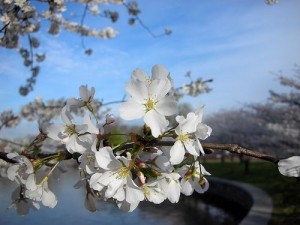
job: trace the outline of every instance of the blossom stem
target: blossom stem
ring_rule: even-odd
[[[48,180],[49,177],[52,173],[59,163],[59,160],[51,169],[48,173],[42,180],[38,185],[41,185]]]

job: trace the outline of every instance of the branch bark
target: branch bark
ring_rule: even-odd
[[[242,147],[236,144],[224,144],[206,143],[202,143],[202,147],[203,147],[205,152],[208,154],[212,153],[215,150],[227,151],[231,153],[236,154],[245,155],[251,157],[256,158],[267,161],[277,164],[280,161],[276,157],[253,150],[250,150]],[[165,146],[172,146],[174,145],[174,141],[158,141],[146,146],[146,147]],[[41,154],[33,155],[29,154],[25,154],[28,158],[32,159],[45,158],[56,154],[58,153],[53,153],[49,154],[45,153],[39,153]],[[61,160],[65,160],[72,159],[73,155],[66,150],[63,150],[61,155]],[[0,159],[2,159],[8,162],[15,163],[14,161],[6,157],[7,153],[0,152]],[[133,148],[134,143],[129,143],[124,145],[118,150],[124,149],[128,149]]]

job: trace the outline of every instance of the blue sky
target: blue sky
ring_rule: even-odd
[[[153,38],[138,24],[132,27],[127,24],[127,16],[123,7],[115,7],[121,11],[120,21],[112,26],[120,32],[118,36],[111,40],[104,40],[89,38],[84,39],[86,47],[93,49],[93,54],[89,57],[84,54],[79,36],[65,32],[55,37],[49,35],[44,32],[39,32],[36,36],[40,38],[42,46],[40,51],[47,53],[47,58],[41,65],[41,72],[38,78],[35,90],[25,97],[21,97],[18,93],[19,86],[25,84],[25,80],[30,76],[29,72],[22,64],[22,60],[16,51],[0,49],[0,111],[11,108],[18,111],[21,105],[40,97],[46,100],[53,98],[78,96],[78,87],[82,84],[96,87],[96,97],[106,102],[121,99],[125,93],[124,87],[134,69],[139,67],[150,73],[152,66],[159,63],[164,65],[170,72],[177,86],[189,81],[183,76],[187,71],[191,71],[194,78],[200,76],[206,79],[214,78],[212,85],[213,92],[195,99],[190,97],[184,99],[192,104],[196,108],[205,103],[207,115],[220,110],[241,107],[244,103],[263,102],[268,98],[270,89],[282,91],[283,89],[278,83],[274,74],[280,70],[291,76],[294,64],[299,64],[300,54],[300,1],[282,0],[276,5],[269,6],[265,4],[263,0],[229,0],[225,1],[217,0],[192,0],[188,1],[178,0],[150,1],[137,1],[142,12],[140,16],[144,23],[155,33],[161,33],[166,26],[174,31],[172,35],[159,38]],[[94,19],[87,17],[86,22],[97,27],[111,24],[100,18]],[[78,7],[69,10],[78,10]]]

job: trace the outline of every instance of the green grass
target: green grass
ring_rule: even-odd
[[[249,183],[264,190],[272,197],[273,203],[273,210],[272,217],[268,225],[300,225],[300,182],[297,182],[296,178],[288,178],[283,176],[278,172],[277,165],[265,162],[250,162],[249,169],[249,173],[245,175],[244,168],[244,164],[237,162],[226,162],[222,163],[212,162],[208,162],[203,165],[213,176],[233,180]]]

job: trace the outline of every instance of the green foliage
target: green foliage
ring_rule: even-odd
[[[261,162],[250,162],[249,167],[250,173],[246,175],[244,172],[244,166],[242,163],[234,162],[227,162],[223,163],[206,163],[205,167],[213,176],[233,180],[240,181],[245,183],[249,183],[260,188],[264,190],[272,197],[273,203],[273,212],[271,220],[268,225],[279,225],[286,224],[293,225],[300,224],[300,194],[299,190],[300,186],[300,182],[294,178],[290,178],[282,176],[277,169],[277,165],[269,163]]]

